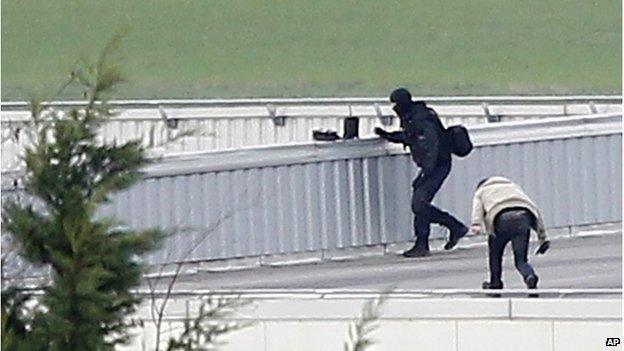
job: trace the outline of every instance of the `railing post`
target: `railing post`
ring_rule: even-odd
[[[482,107],[488,123],[493,123],[500,122],[501,118],[501,116],[499,115],[492,115],[490,112],[490,110],[488,104],[484,102],[483,104],[482,102]]]
[[[383,126],[391,126],[393,121],[393,116],[384,116],[378,103],[374,103],[374,109],[378,118]]]
[[[266,107],[270,118],[272,119],[275,126],[284,126],[285,122],[286,116],[277,116],[277,114],[276,107],[272,104],[267,104]]]

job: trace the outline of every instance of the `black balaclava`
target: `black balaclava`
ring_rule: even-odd
[[[403,88],[398,88],[393,91],[390,96],[390,101],[396,104],[393,109],[401,119],[401,127],[403,127],[404,121],[403,121],[406,117],[411,108],[412,104],[412,98],[411,94],[407,89]]]
[[[390,96],[390,101],[393,102],[401,107],[410,105],[412,102],[412,98],[411,94],[407,89],[403,88],[398,88],[393,91]]]

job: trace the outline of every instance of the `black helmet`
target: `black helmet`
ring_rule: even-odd
[[[412,98],[411,94],[407,89],[403,88],[398,88],[393,91],[390,96],[390,101],[400,105],[406,105],[412,102]]]

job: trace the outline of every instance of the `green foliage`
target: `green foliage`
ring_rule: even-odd
[[[129,291],[140,283],[141,269],[137,256],[157,247],[164,234],[158,230],[135,231],[122,229],[113,219],[96,219],[94,215],[98,207],[109,199],[111,194],[128,188],[140,179],[140,169],[148,163],[139,141],[108,145],[98,141],[97,132],[102,122],[113,115],[105,101],[123,79],[116,57],[123,34],[114,37],[104,48],[95,64],[83,66],[71,74],[69,84],[77,85],[87,99],[85,107],[62,111],[47,109],[34,100],[31,105],[33,128],[36,134],[36,142],[26,152],[26,173],[23,180],[25,191],[43,205],[43,210],[34,210],[33,205],[11,202],[4,204],[2,213],[3,229],[11,235],[21,248],[20,255],[32,263],[49,265],[52,269],[52,281],[39,300],[40,308],[25,314],[24,298],[11,291],[5,308],[3,291],[3,327],[2,348],[19,350],[19,346],[31,350],[110,350],[127,339],[126,329],[130,324],[123,317],[134,311],[138,301]]]
[[[27,323],[25,314],[27,310],[24,304],[28,301],[29,296],[25,294],[21,294],[17,289],[11,288],[2,291],[2,301],[1,305],[2,309],[1,323],[2,345],[2,349],[7,350],[24,350],[23,346],[20,348],[21,343],[26,339],[27,332],[26,327]]]

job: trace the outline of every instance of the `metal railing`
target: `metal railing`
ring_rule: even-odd
[[[363,104],[388,104],[388,97],[319,97],[317,98],[261,98],[239,99],[166,99],[114,100],[110,101],[110,105],[114,107],[132,108],[167,107],[206,107],[229,106],[241,106],[275,104],[294,105]],[[597,103],[622,104],[622,96],[614,95],[579,95],[557,96],[505,96],[422,96],[414,97],[415,100],[421,100],[433,103],[451,104],[456,103],[485,103],[499,104],[503,103],[542,104],[550,104]],[[24,101],[5,101],[0,104],[2,110],[26,110],[30,104]],[[53,102],[44,102],[43,105],[57,107],[70,107],[85,106],[85,101],[55,101]]]
[[[537,294],[541,297],[548,297],[559,298],[579,296],[605,296],[622,295],[622,288],[607,288],[563,289],[551,288],[549,289],[505,289],[495,290],[473,289],[397,289],[385,293],[377,289],[252,289],[175,289],[171,291],[161,290],[137,289],[133,293],[141,297],[153,296],[159,299],[166,296],[177,297],[198,297],[214,295],[219,296],[234,296],[255,299],[268,299],[296,297],[310,299],[346,299],[373,298],[384,294],[390,298],[418,298],[467,296],[472,297],[488,297],[495,294],[501,297],[517,297]]]
[[[345,117],[360,116],[360,135],[372,135],[374,127],[398,128],[398,121],[385,98],[326,98],[322,99],[249,99],[227,100],[158,100],[112,101],[112,105],[120,114],[108,120],[102,127],[100,133],[102,140],[109,142],[125,142],[131,140],[142,139],[145,146],[155,149],[160,155],[201,151],[236,149],[257,146],[307,142],[312,140],[312,131],[316,129],[332,129],[342,133],[342,124]],[[425,97],[447,125],[457,124],[472,125],[494,122],[603,113],[621,112],[621,96],[511,97]],[[32,128],[26,102],[2,102],[1,130],[2,134],[2,172],[23,168],[22,156],[25,148],[32,143],[32,137],[28,131]],[[61,109],[78,106],[84,102],[50,102],[48,105]],[[193,133],[172,142],[180,133]]]

